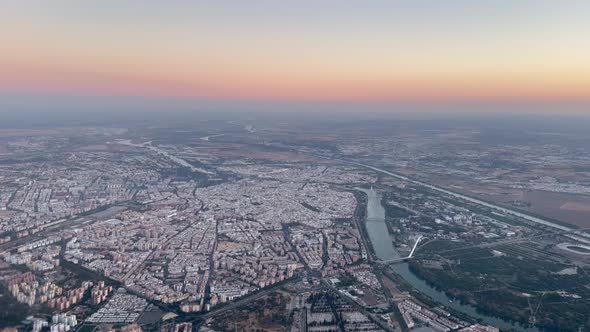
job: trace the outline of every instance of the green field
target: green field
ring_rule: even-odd
[[[460,250],[462,244],[443,241],[436,241],[430,243],[421,249],[422,253],[426,252],[432,255],[428,258],[443,262],[441,269],[427,267],[426,260],[418,260],[410,262],[410,268],[418,275],[437,288],[465,303],[473,304],[479,310],[488,314],[506,319],[524,323],[535,322],[539,326],[551,330],[572,331],[590,329],[590,287],[590,268],[578,268],[576,274],[562,274],[556,273],[570,266],[551,260],[549,255],[543,256],[534,246],[515,244],[493,247],[505,255],[494,255],[491,248],[471,248]]]

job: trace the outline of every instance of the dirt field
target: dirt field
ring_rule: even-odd
[[[241,247],[241,245],[240,243],[232,242],[222,241],[218,243],[218,250],[221,251],[232,250],[237,249]]]
[[[213,149],[216,150],[215,154],[220,157],[231,158],[248,158],[261,160],[278,161],[300,162],[307,161],[317,161],[317,158],[314,158],[302,153],[291,152],[285,151],[266,149],[249,145],[228,144],[222,149]]]
[[[430,181],[440,186],[504,206],[511,207],[511,202],[516,200],[532,204],[528,208],[518,207],[526,211],[574,225],[585,228],[590,228],[590,196],[573,194],[539,191],[528,191],[506,188],[502,188],[491,185],[483,185],[454,180],[431,177]]]
[[[510,195],[477,195],[483,198],[501,204],[508,206],[507,202],[517,199],[525,202],[529,202],[532,205],[526,210],[536,214],[541,215],[574,225],[586,228],[590,226],[590,197],[586,196],[570,194],[539,191],[531,191],[521,192],[514,192]]]
[[[0,210],[0,216],[10,216],[15,214],[15,212],[14,211],[4,210]]]
[[[38,136],[53,135],[57,133],[58,133],[58,131],[49,129],[47,130],[24,129],[0,129],[0,137],[13,137],[34,136]]]
[[[590,197],[588,196],[537,191],[528,192],[523,195],[523,200],[531,202],[532,205],[530,209],[532,212],[542,214],[550,217],[577,225],[581,227],[590,227]]]
[[[579,202],[568,202],[566,203],[559,208],[563,210],[578,211],[590,211],[590,204]]]
[[[291,296],[277,291],[263,298],[242,307],[220,314],[212,319],[212,324],[214,329],[222,331],[258,331],[281,332],[286,330],[289,312],[286,308],[286,304],[291,300]]]
[[[106,151],[111,149],[111,146],[108,146],[104,144],[92,144],[94,145],[89,145],[78,148],[78,151]]]

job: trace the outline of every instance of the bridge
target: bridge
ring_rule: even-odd
[[[386,260],[379,260],[378,262],[385,264],[389,264],[401,262],[406,260],[412,258],[417,247],[417,246],[423,237],[422,235],[419,235],[410,253],[407,257],[403,257]]]

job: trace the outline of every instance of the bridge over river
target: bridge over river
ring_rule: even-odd
[[[540,332],[540,330],[534,327],[530,327],[517,324],[477,312],[474,306],[462,304],[447,296],[444,292],[437,290],[411,272],[406,261],[412,258],[416,253],[417,247],[422,237],[418,238],[411,251],[407,257],[400,257],[399,253],[395,250],[392,237],[390,236],[385,223],[385,211],[381,203],[381,194],[372,189],[356,188],[356,189],[365,193],[368,197],[367,204],[367,216],[365,224],[368,236],[375,255],[378,259],[378,263],[386,265],[415,289],[431,298],[432,300],[452,309],[474,318],[479,319],[487,324],[498,327],[503,330],[511,330],[531,332]]]

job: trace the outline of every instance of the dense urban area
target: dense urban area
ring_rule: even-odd
[[[295,332],[350,331],[529,331],[590,331],[590,138],[584,133],[553,133],[541,130],[502,130],[476,126],[388,122],[327,125],[288,121],[203,120],[188,124],[183,123],[0,130],[0,327],[8,331],[290,331]]]

